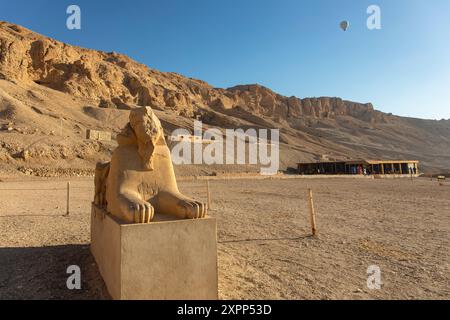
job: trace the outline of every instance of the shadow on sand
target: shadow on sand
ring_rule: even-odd
[[[46,300],[53,299],[109,299],[108,293],[89,249],[89,245],[64,245],[58,246],[32,248],[0,248],[0,300],[5,299],[42,299]],[[76,265],[80,267],[81,271],[81,281],[82,285],[80,290],[69,290],[66,285],[67,279],[70,275],[66,273],[67,269],[71,265]]]

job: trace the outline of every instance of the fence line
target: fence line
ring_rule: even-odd
[[[62,191],[66,190],[66,188],[0,188],[0,191]],[[88,187],[82,187],[72,186],[71,184],[70,188],[71,190],[74,189],[89,190],[93,190],[94,188],[94,186]],[[189,186],[189,188],[200,188],[204,189],[204,186],[202,185],[196,185],[194,186]]]
[[[15,188],[11,189],[0,189],[0,191],[59,191],[66,190],[66,188],[57,188],[47,189],[43,188],[35,189],[26,189],[18,188]],[[88,189],[90,190],[95,188],[93,187],[74,187],[72,186],[69,188],[74,189]]]
[[[66,188],[58,188],[36,189],[26,188],[4,189],[0,189],[0,191],[66,191],[66,213],[61,216],[69,216],[70,212],[70,189],[81,189],[90,190],[94,189],[94,186],[88,187],[73,187],[69,180],[67,182]],[[309,203],[310,215],[310,220],[312,232],[312,237],[316,236],[317,232],[314,203],[312,190],[309,188],[306,190],[308,191],[307,198]],[[297,237],[291,237],[267,238],[253,239],[223,240],[217,242],[223,244],[235,242],[267,241],[282,240],[297,240],[308,237],[306,236],[299,236]],[[206,185],[201,185],[193,186],[199,188],[206,189],[207,206],[208,210],[212,210],[212,202],[210,190],[210,180],[206,178]],[[31,216],[35,217],[40,216],[60,216],[60,215],[20,215],[6,215],[4,216],[0,215],[0,218],[13,216],[16,217]]]
[[[66,190],[66,188],[62,188],[48,189],[44,189],[40,188],[38,189],[0,189],[0,191],[53,191]]]

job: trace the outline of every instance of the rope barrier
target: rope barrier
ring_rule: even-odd
[[[23,189],[19,188],[21,189],[0,189],[0,191],[55,191],[66,190],[66,188],[57,188],[47,189],[43,188],[35,189]],[[93,187],[72,187],[71,185],[71,189],[87,189],[91,190],[95,188]]]
[[[0,191],[53,191],[66,190],[65,188],[51,189],[43,189],[39,188],[41,189],[0,189]]]

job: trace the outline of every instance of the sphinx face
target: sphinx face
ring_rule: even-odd
[[[147,170],[153,170],[153,153],[156,144],[163,134],[162,126],[159,120],[153,112],[150,107],[133,109],[130,115],[130,124],[137,138],[138,152],[142,159],[144,168]]]

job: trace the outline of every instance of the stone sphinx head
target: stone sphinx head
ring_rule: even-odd
[[[153,155],[156,145],[164,143],[164,139],[163,130],[160,122],[150,107],[139,107],[131,110],[129,120],[129,122],[122,132],[118,137],[118,141],[119,145],[130,144],[137,144],[138,148],[138,153],[142,160],[143,166],[146,170],[153,170]]]

